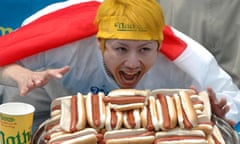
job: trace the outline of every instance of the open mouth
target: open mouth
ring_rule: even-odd
[[[133,86],[137,83],[141,72],[140,71],[134,72],[126,72],[120,71],[119,74],[121,79],[121,83],[126,86],[128,87],[132,87]]]

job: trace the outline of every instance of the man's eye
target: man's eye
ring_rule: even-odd
[[[127,49],[123,47],[119,47],[115,49],[120,52],[124,52],[128,50]]]
[[[141,47],[140,52],[144,52],[151,51],[151,49],[146,47],[147,48],[142,48]]]

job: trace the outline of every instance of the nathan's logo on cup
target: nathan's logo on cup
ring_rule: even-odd
[[[14,122],[16,120],[14,118],[2,115],[1,113],[0,116],[0,120],[3,121],[10,122]]]
[[[0,130],[0,144],[25,144],[30,143],[31,139],[31,130],[27,132],[25,130],[21,132],[19,131],[15,134],[17,135],[11,136],[6,137],[3,131]]]
[[[140,25],[133,24],[120,22],[116,22],[115,24],[114,22],[114,27],[117,28],[117,31],[141,31],[146,32],[147,30],[147,28]]]
[[[0,105],[0,144],[30,144],[32,132],[32,127],[33,117],[34,107],[28,104],[22,103],[7,103]]]

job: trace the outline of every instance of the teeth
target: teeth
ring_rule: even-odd
[[[134,72],[125,72],[125,74],[130,75],[134,75],[138,73],[136,72],[132,73]]]

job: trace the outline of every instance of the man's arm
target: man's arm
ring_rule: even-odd
[[[8,86],[17,87],[17,83],[14,78],[17,78],[13,75],[18,75],[25,72],[24,68],[16,64],[12,64],[8,65],[5,66],[1,67],[0,68],[0,84],[6,85]]]
[[[3,67],[0,67],[0,84],[16,87],[20,88],[19,89],[20,95],[23,96],[27,94],[30,91],[35,88],[41,87],[47,84],[51,78],[55,77],[56,78],[62,78],[64,74],[70,70],[70,67],[68,66],[56,69],[49,69],[39,72],[35,72],[21,66],[17,64],[11,64]]]

